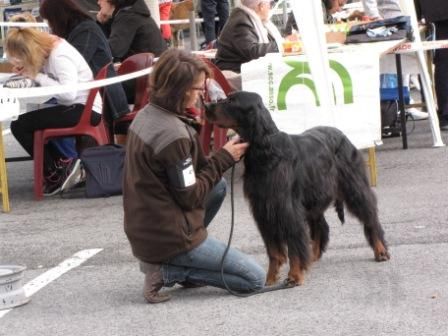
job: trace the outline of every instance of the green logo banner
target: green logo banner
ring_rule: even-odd
[[[280,83],[277,99],[277,107],[279,111],[287,110],[287,106],[286,97],[289,90],[296,85],[303,85],[309,89],[313,93],[315,104],[316,106],[320,106],[320,101],[314,81],[306,76],[311,75],[310,68],[308,62],[288,59],[283,62],[292,68],[283,78]],[[330,60],[330,69],[336,73],[341,81],[343,89],[343,104],[350,104],[354,102],[353,95],[353,82],[349,72],[347,70],[342,64],[334,60]],[[335,104],[336,102],[336,94],[334,84],[332,84],[333,88],[333,93]],[[272,74],[272,66],[271,64],[268,70],[268,77],[269,75],[269,69]],[[273,92],[271,92],[271,85],[270,87],[269,97],[273,96]],[[270,101],[268,106],[272,106]]]

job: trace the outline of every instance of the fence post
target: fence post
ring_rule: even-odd
[[[195,12],[193,11],[192,10],[189,14],[189,18],[190,28],[189,33],[190,37],[190,41],[191,51],[195,51],[199,49],[198,45],[196,29],[195,16]]]

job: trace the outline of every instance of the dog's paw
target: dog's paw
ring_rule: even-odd
[[[290,272],[284,282],[291,286],[300,286],[304,284],[304,274],[303,272],[299,273],[292,273]]]
[[[381,251],[375,252],[375,260],[378,262],[388,261],[390,259],[390,255],[388,251],[386,250]]]
[[[385,244],[379,241],[375,244],[373,251],[374,249],[374,251],[375,260],[378,262],[386,261],[390,259],[390,255]]]
[[[278,280],[278,277],[274,277],[272,278],[268,277],[266,281],[266,285],[265,283],[266,286],[271,286],[276,284]]]
[[[304,284],[304,279],[295,279],[288,276],[284,281],[285,286],[287,287],[291,287],[300,286]]]

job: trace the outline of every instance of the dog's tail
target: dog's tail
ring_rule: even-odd
[[[337,215],[341,222],[341,224],[344,224],[345,220],[345,217],[343,203],[341,200],[336,200],[334,206],[335,204],[335,209],[337,213]]]

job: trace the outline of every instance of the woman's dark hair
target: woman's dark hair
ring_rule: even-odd
[[[207,79],[211,77],[211,72],[207,65],[198,57],[186,51],[174,48],[171,48],[164,52],[156,63],[149,78],[150,86],[150,102],[163,108],[181,115],[184,114],[187,91],[191,89],[196,79],[197,80],[201,73],[205,74]]]
[[[73,0],[44,0],[40,6],[39,14],[42,18],[48,21],[49,26],[53,33],[61,37],[66,38],[75,27],[81,22],[85,20],[92,19],[92,17]]]

